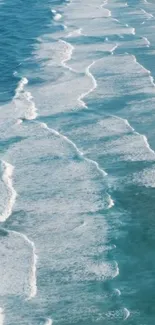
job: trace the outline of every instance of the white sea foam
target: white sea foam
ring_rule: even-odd
[[[146,73],[150,74],[150,71],[148,70],[138,62],[136,56],[135,55],[131,55],[131,56],[133,59],[134,63],[135,63],[141,67],[143,71],[148,72]],[[128,53],[125,54],[130,55]]]
[[[64,57],[62,61],[61,60],[62,67],[63,65],[66,69],[67,68],[72,71],[77,72],[68,65],[65,63],[67,62],[71,59],[74,48],[71,44],[63,40],[59,40],[59,42],[63,43],[65,45],[64,52]]]
[[[75,30],[74,30],[67,35],[67,37],[78,37],[80,35],[84,35],[82,32],[82,28],[80,28]]]
[[[112,196],[108,195],[109,199],[108,209],[112,208],[114,206],[114,202],[111,197]]]
[[[127,320],[128,319],[130,315],[130,311],[126,308],[124,308],[124,320]]]
[[[146,0],[144,0],[145,5],[146,4],[150,4],[151,3]]]
[[[55,22],[56,21],[59,21],[62,17],[62,15],[58,13],[56,13],[54,17]]]
[[[68,28],[67,25],[63,24],[64,31],[65,30]]]
[[[20,81],[15,91],[15,94],[14,99],[15,99],[19,98],[20,94],[24,89],[24,87],[27,83],[28,85],[28,79],[25,77],[23,77]]]
[[[80,150],[78,148],[74,142],[70,140],[67,136],[63,135],[57,131],[50,128],[44,123],[40,123],[41,127],[45,128],[46,129],[50,132],[62,138],[68,143],[73,146],[77,153],[79,157],[91,164],[95,166],[99,173],[104,177],[108,174],[101,168],[100,168],[99,164],[95,161],[84,156],[84,153]],[[106,208],[110,209],[114,206],[114,202],[109,194],[107,194],[108,196],[108,207]],[[119,273],[119,269],[117,263],[116,264],[116,277]]]
[[[146,14],[147,18],[150,19],[154,17],[154,16],[143,9],[140,10],[145,14]]]
[[[115,291],[115,292],[119,297],[121,295],[121,291],[120,290],[116,288]]]
[[[119,269],[118,264],[115,260],[115,271],[114,278],[118,276],[119,274]]]
[[[115,46],[114,44],[114,46],[110,51],[112,55],[116,49],[117,49],[118,45],[117,43]]]
[[[135,63],[137,63],[143,70],[144,71],[147,73],[148,73],[150,81],[153,87],[155,87],[155,84],[153,76],[151,75],[151,71],[146,69],[144,66],[139,63],[134,55],[132,55],[133,58]]]
[[[136,33],[135,28],[132,28],[131,30],[131,34],[135,35]]]
[[[113,21],[119,22],[119,20],[115,18],[113,18]]]
[[[53,323],[52,319],[48,318],[47,318],[44,324],[45,325],[52,325]]]
[[[33,100],[33,98],[30,92],[25,92],[25,97],[27,101],[28,105],[27,109],[25,113],[25,118],[28,120],[32,120],[36,118],[37,116],[37,109]]]
[[[18,119],[16,123],[18,125],[22,124],[23,122],[23,120],[22,119]]]
[[[83,152],[80,150],[78,148],[74,142],[70,140],[67,136],[63,135],[57,131],[52,129],[48,127],[46,123],[40,123],[41,126],[46,129],[50,132],[62,138],[67,142],[73,146],[77,153],[80,158],[81,156],[81,158],[95,166],[98,171],[103,175],[101,176],[106,176],[107,174],[104,170],[100,168],[98,163],[95,161],[85,157]]]
[[[36,118],[37,116],[37,109],[34,102],[32,95],[29,91],[24,90],[24,87],[27,83],[28,85],[28,79],[24,77],[23,77],[19,83],[15,92],[15,96],[14,96],[13,100],[15,104],[16,112],[17,110],[21,111],[21,115],[22,113],[24,114],[24,118],[28,120],[32,120]]]
[[[107,5],[107,1],[104,1],[104,3],[100,5],[100,8],[103,8],[106,13],[107,11],[107,15],[105,16],[110,17],[111,17],[111,11],[109,9],[105,9],[104,6]]]
[[[0,308],[0,325],[3,325],[4,323],[4,312],[2,308]]]
[[[8,219],[11,214],[12,214],[12,210],[17,196],[17,194],[13,186],[13,183],[12,179],[14,167],[10,164],[5,161],[2,161],[2,165],[3,173],[2,179],[6,187],[8,195],[8,201],[6,206],[3,212],[0,217],[0,222],[3,222]]]
[[[18,232],[14,231],[10,231],[10,233],[12,233],[23,238],[30,246],[32,249],[32,254],[31,269],[29,277],[29,282],[30,290],[28,299],[31,299],[35,297],[37,293],[37,283],[36,274],[37,258],[38,258],[36,252],[35,246],[33,241],[29,240],[29,239],[25,234]]]
[[[124,121],[124,122],[129,128],[133,133],[141,137],[142,137],[142,138],[144,142],[144,143],[151,153],[155,155],[155,151],[150,147],[148,140],[146,136],[137,132],[130,124],[127,119],[124,119],[120,117],[114,116],[117,118],[123,121]]]
[[[153,76],[149,76],[149,78],[151,82],[151,83],[153,86],[154,88],[155,86],[155,84]]]
[[[150,41],[145,37],[142,38],[146,41],[146,46],[149,47],[150,45]]]
[[[90,68],[94,65],[96,61],[93,61],[86,69],[86,75],[91,78],[93,84],[92,88],[91,88],[86,92],[80,95],[78,99],[79,102],[81,106],[85,107],[86,109],[87,107],[87,106],[83,100],[83,99],[97,88],[97,82],[96,80],[90,71]]]

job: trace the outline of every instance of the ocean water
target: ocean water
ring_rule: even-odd
[[[0,325],[118,325],[126,323],[130,325],[152,325],[155,321],[155,222],[154,218],[155,186],[155,56],[155,0],[66,0],[44,0],[40,1],[2,0],[0,7],[0,164]]]

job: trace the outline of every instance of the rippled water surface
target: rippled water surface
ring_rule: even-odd
[[[155,205],[155,65],[155,4],[153,0],[89,0],[55,1],[49,0],[13,0],[2,0],[0,7],[0,159],[0,325],[103,325],[118,325],[126,323],[130,325],[152,325],[155,321],[155,252],[155,221],[154,217]]]

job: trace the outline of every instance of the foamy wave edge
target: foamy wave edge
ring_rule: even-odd
[[[17,193],[14,188],[13,186],[13,182],[12,178],[13,176],[14,166],[5,161],[1,161],[2,165],[3,172],[2,179],[4,183],[6,186],[8,193],[8,203],[0,217],[0,222],[4,222],[9,218],[12,213],[13,207],[15,203],[17,195]],[[28,299],[30,299],[36,296],[37,291],[37,287],[36,272],[37,258],[35,246],[33,242],[25,235],[19,232],[9,230],[10,233],[13,233],[21,237],[31,246],[32,250],[32,262],[30,276],[30,294]]]
[[[51,133],[63,139],[72,146],[75,150],[78,156],[84,160],[85,161],[95,166],[98,171],[103,177],[107,176],[107,173],[101,168],[100,167],[98,163],[94,160],[88,158],[84,156],[84,153],[77,147],[75,143],[66,136],[57,131],[53,129],[48,127],[46,123],[41,122],[41,124],[39,121],[41,127],[48,130]],[[114,202],[109,194],[108,195],[108,209],[112,208],[114,206]]]
[[[2,179],[6,187],[8,194],[8,202],[5,208],[0,217],[0,222],[3,222],[7,220],[12,213],[12,210],[16,200],[17,194],[13,186],[12,175],[13,177],[14,166],[5,161],[1,161],[2,168],[3,172]]]
[[[34,102],[32,94],[24,89],[27,84],[28,84],[28,80],[26,77],[22,77],[18,84],[17,89],[16,87],[15,95],[13,99],[16,109],[18,104],[20,100],[24,99],[28,105],[27,104],[27,109],[24,113],[24,119],[28,120],[32,120],[36,118],[37,116],[37,109]],[[22,118],[19,120],[22,121]]]

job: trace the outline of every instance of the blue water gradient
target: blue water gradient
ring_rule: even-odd
[[[155,101],[155,68],[154,64],[155,50],[154,30],[155,26],[155,5],[153,1],[139,0],[134,1],[112,0],[106,2],[92,0],[52,1],[17,1],[4,0],[0,5],[0,75],[0,161],[0,247],[0,324],[45,325],[57,324],[62,325],[119,325],[125,322],[131,325],[151,325],[155,322],[154,289],[155,284],[154,275],[155,268],[154,255],[155,240],[154,231],[155,159],[154,105]]]

